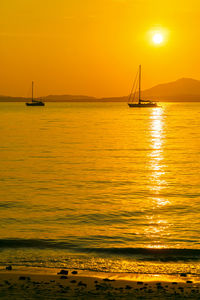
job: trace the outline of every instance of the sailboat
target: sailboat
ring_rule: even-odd
[[[133,93],[134,88],[135,86],[135,90],[137,87],[137,83],[138,79],[136,75],[136,77],[131,93],[129,97],[129,99],[128,106],[131,107],[142,107],[140,108],[147,107],[158,107],[157,103],[155,102],[150,101],[152,100],[142,100],[141,97],[141,65],[139,65],[139,74],[136,74],[139,75],[139,87],[138,98],[138,102],[136,103],[131,102],[131,99],[132,95],[135,95],[136,91]],[[134,98],[133,99],[134,101]]]
[[[44,102],[37,100],[34,99],[33,94],[34,86],[34,82],[32,82],[32,101],[31,102],[27,102],[26,105],[29,106],[43,106],[46,104]]]

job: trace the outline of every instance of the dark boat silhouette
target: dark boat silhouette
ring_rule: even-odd
[[[44,102],[37,100],[34,99],[33,94],[34,86],[34,82],[32,82],[32,101],[31,102],[27,102],[26,105],[29,106],[43,106],[46,104]]]
[[[139,108],[148,107],[158,107],[157,103],[150,100],[142,100],[141,97],[141,65],[139,65],[139,72],[137,73],[136,78],[133,85],[130,96],[129,95],[129,99],[128,106],[131,107],[141,107]],[[138,97],[138,101],[137,103],[133,103],[134,100],[137,87],[137,81],[138,83],[139,88]],[[131,101],[132,95],[134,95],[134,96],[131,103]],[[133,90],[135,89],[135,91]],[[134,91],[134,94],[133,92]]]

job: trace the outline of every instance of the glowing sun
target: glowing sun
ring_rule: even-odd
[[[161,44],[163,41],[163,35],[160,33],[155,33],[152,38],[152,39],[155,45],[156,44]]]

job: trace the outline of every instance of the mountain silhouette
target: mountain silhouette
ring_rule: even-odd
[[[141,91],[141,98],[144,99],[155,100],[159,101],[184,102],[191,101],[200,102],[200,81],[195,79],[187,78],[182,78],[175,81],[163,84],[159,84],[151,88]],[[98,98],[89,96],[81,95],[49,95],[42,98],[45,102],[127,102],[129,97],[130,96],[118,97],[110,97]],[[16,97],[4,96],[0,95],[0,102],[25,102],[30,99],[23,97]]]
[[[160,101],[164,100],[173,101],[200,101],[200,81],[198,80],[193,79],[189,78],[182,78],[175,81],[169,83],[161,84],[155,86],[149,89],[142,91],[142,98],[146,98],[157,99]]]
[[[97,99],[94,97],[82,95],[49,95],[45,97],[44,96],[45,101],[55,101],[53,100],[60,101],[83,101],[81,100],[87,101],[85,100],[91,101]]]

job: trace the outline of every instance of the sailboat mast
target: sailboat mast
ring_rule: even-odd
[[[141,65],[139,65],[139,100],[140,102],[141,94]]]
[[[33,92],[34,86],[34,82],[32,80],[32,103],[33,101]]]

